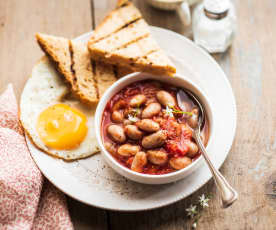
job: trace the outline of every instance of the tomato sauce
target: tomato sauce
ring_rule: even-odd
[[[141,115],[140,113],[149,103],[158,102],[156,95],[159,90],[164,90],[170,93],[175,99],[177,101],[176,95],[179,88],[175,87],[175,86],[152,80],[147,80],[145,81],[136,82],[127,86],[114,95],[107,104],[103,114],[101,128],[102,126],[102,137],[103,143],[111,143],[113,147],[114,151],[109,151],[112,156],[122,165],[128,168],[131,168],[134,156],[125,157],[118,154],[117,149],[121,144],[115,142],[107,132],[107,128],[112,124],[120,125],[123,129],[125,127],[124,123],[125,122],[130,123],[127,116],[125,116],[125,112],[130,110],[129,103],[132,97],[136,95],[141,94],[146,96],[146,103],[138,108],[139,112],[135,115],[137,119],[141,119]],[[172,117],[167,114],[163,106],[161,112],[153,117],[151,119],[160,125],[160,129],[165,131],[167,135],[167,138],[164,145],[156,149],[158,150],[165,151],[168,156],[168,160],[165,164],[159,165],[154,164],[149,161],[143,167],[141,173],[156,175],[166,174],[177,170],[169,165],[169,160],[173,157],[182,157],[187,155],[188,149],[187,143],[190,141],[194,141],[192,135],[192,131],[187,123],[188,115],[186,114],[173,114]],[[112,121],[111,115],[114,110],[121,110],[124,114],[124,122],[121,123],[116,123]],[[202,131],[202,134],[204,141],[205,146],[208,141],[208,132],[209,128],[208,119],[206,118],[204,127]],[[142,144],[142,140],[134,140],[127,138],[124,144],[127,143],[140,146],[142,151],[147,152],[147,149],[143,148]],[[191,99],[187,97],[185,101],[190,109],[195,108],[196,106]],[[196,155],[191,158],[192,161],[196,160],[200,155],[200,151]],[[175,110],[181,110],[176,102]],[[135,126],[135,121],[131,123]],[[150,134],[144,133],[145,136]]]

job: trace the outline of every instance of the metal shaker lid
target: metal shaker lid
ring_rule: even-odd
[[[217,14],[221,14],[224,13],[229,10],[230,6],[230,4],[229,0],[204,0],[204,6],[205,10],[211,13]]]

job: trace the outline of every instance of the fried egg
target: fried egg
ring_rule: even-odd
[[[67,160],[74,160],[84,158],[90,156],[99,151],[95,135],[94,124],[94,118],[95,108],[89,108],[78,101],[71,96],[70,90],[46,56],[40,60],[40,62],[33,68],[31,76],[26,83],[21,97],[20,106],[20,120],[25,130],[32,140],[35,145],[40,149],[49,154]]]

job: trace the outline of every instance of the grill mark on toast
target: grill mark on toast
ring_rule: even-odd
[[[147,60],[147,56],[158,51],[158,49],[153,49],[155,50],[152,50],[147,53],[143,56],[142,56],[137,59],[142,58],[146,58]]]
[[[139,37],[135,38],[137,39],[132,40],[125,44],[110,51],[111,52],[112,52],[128,47],[130,45],[139,41],[150,36],[150,34],[146,34],[146,35]]]
[[[112,35],[115,34],[123,29],[127,28],[128,27],[133,24],[142,19],[142,17],[140,17],[136,19],[131,21],[132,22],[127,23],[123,26],[116,30],[114,32],[107,35],[99,39],[94,41],[92,44],[95,44],[103,40],[108,38]]]
[[[112,34],[117,32],[123,28],[124,27],[142,18],[142,16],[140,12],[134,5],[134,4],[127,0],[118,0],[116,8],[107,15],[105,16],[103,20],[98,26],[95,31],[96,35],[92,35],[91,39],[88,42],[92,44],[100,41],[106,38]],[[122,22],[119,27],[116,26],[115,30],[108,33],[99,37],[97,36],[97,32],[99,28],[105,27],[105,24],[110,22],[115,15],[115,19],[119,17]],[[130,17],[126,18],[125,17],[125,8],[129,8],[131,14],[126,14]]]
[[[175,72],[175,70],[173,66],[170,66],[170,63],[167,63],[167,65],[164,70],[164,67],[158,67],[155,69],[151,69],[151,72],[155,74],[167,74],[172,77]],[[151,66],[156,64],[150,60],[149,61],[149,57],[152,53],[154,55],[156,53],[160,52],[160,50],[156,50],[151,52],[147,55],[139,58],[135,64],[135,62],[131,63],[135,71],[136,67],[141,68],[138,66],[145,65],[141,63],[139,62],[144,60],[142,59],[149,62],[148,65]],[[144,70],[147,70],[148,67],[146,66],[144,66]]]
[[[121,30],[128,27],[132,24],[133,24],[138,21],[142,19],[142,17],[138,18],[128,23],[127,23],[116,31],[115,31],[109,35],[116,33]]]
[[[110,52],[114,52],[114,51],[126,48],[131,45],[141,40],[150,36],[150,34],[148,34],[146,35],[141,37],[137,39],[133,40],[127,44],[126,44],[119,48],[113,50]],[[148,52],[147,52],[142,56],[135,58],[126,58],[132,61],[133,62],[141,58],[146,58],[147,60],[147,55],[149,55],[153,53],[158,51],[160,49],[158,48],[154,49],[153,49]],[[113,53],[109,53],[105,54],[105,58],[106,56],[107,58],[113,55],[111,54]],[[143,49],[143,47],[139,45],[139,48],[142,49]],[[131,64],[130,64],[128,65],[133,65]],[[117,78],[117,75],[116,76]]]
[[[148,60],[148,55],[155,53],[159,51],[160,50],[157,49],[153,50],[149,52],[143,56],[140,57],[135,60],[144,59]],[[154,63],[149,63],[151,65]]]
[[[71,62],[71,71],[73,75],[73,78],[72,89],[74,92],[78,90],[78,85],[76,84],[77,80],[76,75],[74,68],[75,62],[74,63],[74,58],[73,56],[74,54],[71,42],[70,41],[69,39],[68,43],[69,41],[69,47]]]

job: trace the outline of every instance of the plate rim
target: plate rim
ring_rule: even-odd
[[[94,204],[90,203],[83,199],[81,199],[72,195],[67,192],[65,192],[63,188],[56,183],[46,173],[42,171],[34,157],[30,146],[36,148],[28,135],[25,135],[26,142],[32,158],[39,169],[44,176],[57,188],[65,194],[73,199],[74,199],[87,205],[106,210],[124,212],[135,212],[142,211],[151,210],[159,208],[173,204],[183,199],[188,197],[194,193],[206,184],[212,177],[211,175],[204,179],[196,186],[192,190],[189,194],[176,196],[176,198],[165,202],[161,204],[155,205],[149,208],[145,208],[127,209],[118,207],[116,208],[106,207],[102,205],[98,204]],[[233,121],[232,134],[231,141],[228,147],[225,151],[226,153],[222,160],[218,164],[217,168],[219,169],[223,164],[228,156],[234,141],[236,135],[237,121],[237,109],[235,95],[232,88],[230,83],[226,75],[220,66],[213,58],[213,57],[201,48],[197,46],[194,42],[182,35],[170,30],[154,26],[149,26],[154,30],[158,31],[158,30],[164,33],[169,33],[188,43],[194,48],[196,49],[210,61],[215,65],[217,70],[224,76],[223,78],[225,83],[231,92],[231,97],[233,104]],[[82,40],[93,33],[93,31],[91,31],[78,36],[72,40]],[[37,150],[40,151],[42,150]]]

